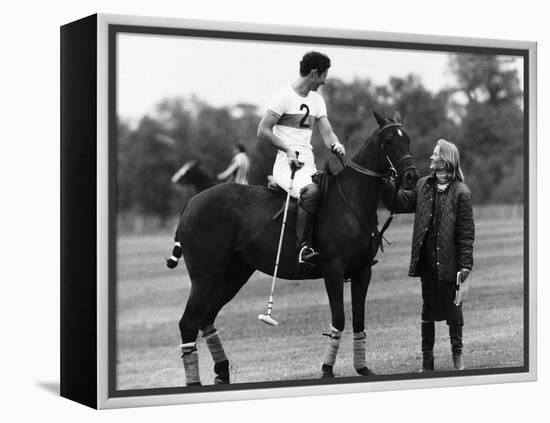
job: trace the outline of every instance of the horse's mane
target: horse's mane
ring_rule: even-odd
[[[361,147],[352,158],[352,162],[355,162],[364,156],[366,150],[376,138],[376,133],[378,129],[379,128],[375,128],[373,131],[365,141]]]

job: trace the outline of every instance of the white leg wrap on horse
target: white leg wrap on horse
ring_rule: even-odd
[[[337,330],[331,324],[330,342],[323,359],[323,364],[331,366],[334,366],[336,358],[340,344],[342,332]]]
[[[200,383],[199,369],[198,360],[198,354],[196,348],[195,343],[181,344],[181,346],[183,363],[184,365],[186,380],[187,385],[193,384]]]
[[[363,332],[358,332],[353,334],[353,361],[354,367],[357,371],[366,367],[366,331],[361,331]]]
[[[215,363],[223,362],[228,360],[225,354],[221,340],[219,334],[214,326],[212,325],[206,327],[203,331],[203,337]]]

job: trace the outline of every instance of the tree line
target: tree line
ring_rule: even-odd
[[[392,116],[394,110],[400,111],[405,129],[411,139],[411,152],[421,175],[427,174],[431,152],[437,139],[444,138],[457,144],[461,154],[462,166],[476,204],[517,204],[523,201],[524,190],[523,165],[524,141],[523,92],[517,73],[503,56],[450,55],[448,69],[456,77],[454,86],[434,93],[426,89],[419,78],[412,74],[404,78],[391,77],[386,85],[376,85],[369,79],[357,79],[347,82],[334,78],[328,80],[323,92],[332,126],[351,158],[374,129],[376,124],[370,113],[371,106],[384,115]],[[215,108],[195,96],[189,98],[167,98],[158,103],[154,116],[146,115],[133,127],[119,118],[117,140],[117,204],[119,212],[158,217],[163,223],[180,210],[182,205],[194,192],[177,190],[170,181],[171,176],[188,160],[197,159],[214,174],[222,171],[231,160],[231,146],[237,142],[244,144],[251,159],[250,180],[252,184],[264,185],[271,171],[276,152],[272,147],[257,140],[256,130],[263,111],[253,104],[239,104],[228,107]],[[339,171],[339,165],[322,144],[319,134],[315,130],[312,141],[318,168]]]

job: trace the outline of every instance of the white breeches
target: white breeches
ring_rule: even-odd
[[[299,198],[300,190],[307,185],[313,183],[311,176],[317,172],[312,153],[306,154],[300,153],[299,160],[305,164],[300,170],[296,171],[291,192],[291,196],[295,198]],[[276,183],[287,192],[290,186],[291,170],[286,154],[279,152],[275,161],[273,168],[273,181]]]

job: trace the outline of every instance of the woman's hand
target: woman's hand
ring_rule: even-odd
[[[470,273],[470,270],[465,268],[461,268],[463,269],[460,269],[462,282],[464,282],[467,278]]]

